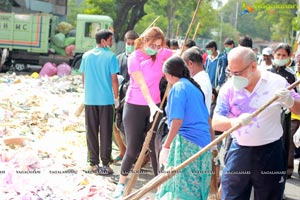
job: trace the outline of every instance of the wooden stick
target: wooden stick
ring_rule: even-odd
[[[79,107],[77,109],[75,113],[75,116],[78,117],[80,116],[84,109],[84,103],[81,103]]]
[[[197,35],[197,33],[200,27],[200,22],[198,23],[193,36],[192,40],[196,40],[195,39]]]
[[[153,21],[143,32],[140,36],[144,36],[143,35],[147,30],[153,26],[154,26],[155,22],[161,17],[159,16],[157,16]]]
[[[209,150],[220,142],[230,134],[234,131],[240,128],[242,125],[239,123],[232,127],[228,130],[224,132],[217,138],[211,142],[191,157],[179,165],[171,169],[170,169],[154,178],[141,188],[129,195],[124,197],[123,200],[127,200],[132,199],[137,200],[144,196],[146,193],[156,188],[162,184],[164,182],[172,177],[178,172],[192,162],[202,155],[204,153]],[[254,118],[255,117],[270,105],[276,101],[279,97],[275,96],[251,114],[252,118]],[[300,82],[300,79],[289,86],[287,89],[290,90],[296,87]]]
[[[130,193],[132,189],[135,184],[138,177],[139,172],[141,168],[142,163],[144,159],[145,154],[149,147],[150,142],[152,137],[155,125],[157,122],[159,115],[159,113],[157,112],[153,121],[151,128],[148,132],[145,139],[143,146],[135,165],[133,171],[134,172],[128,182],[124,191],[124,196],[126,196]],[[195,20],[197,14],[202,0],[198,0],[198,3],[196,9],[195,9],[193,17],[185,37],[184,43],[185,43],[188,37]],[[162,109],[164,103],[167,97],[168,92],[170,87],[170,84],[168,84],[162,100],[160,105],[160,109]],[[182,45],[180,56],[183,52],[183,47]]]

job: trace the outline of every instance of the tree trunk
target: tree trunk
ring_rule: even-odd
[[[123,1],[116,1],[118,5],[117,6],[117,13],[116,18],[114,21],[114,29],[115,41],[117,42],[120,40],[122,40],[125,34],[128,30],[130,30],[134,29],[135,24],[145,15],[144,8],[145,3],[149,0],[125,0]]]
[[[167,29],[166,37],[170,39],[173,37],[174,37],[174,20],[176,8],[176,6],[178,2],[178,0],[169,0],[167,1],[166,12],[168,20],[168,24]]]

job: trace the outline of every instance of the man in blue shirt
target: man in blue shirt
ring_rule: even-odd
[[[226,57],[224,57],[224,55],[217,51],[217,45],[215,41],[211,41],[206,44],[206,48],[208,55],[206,59],[205,68],[205,70],[208,74],[213,88],[215,88],[218,90],[223,84],[225,82],[226,76],[225,72],[227,64]]]
[[[82,72],[82,76],[84,87],[85,101],[84,99],[85,109],[86,132],[89,160],[92,172],[99,175],[108,175],[113,173],[113,171],[109,166],[109,162],[111,161],[113,121],[114,109],[113,105],[118,99],[118,83],[117,74],[119,71],[119,66],[115,54],[109,49],[112,45],[112,39],[113,33],[108,30],[100,30],[95,36],[97,46],[83,55],[80,70]],[[99,128],[100,130],[100,139],[101,155],[100,155],[103,166],[99,168]]]

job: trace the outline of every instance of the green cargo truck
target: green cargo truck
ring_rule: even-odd
[[[80,14],[77,16],[77,20],[75,40],[75,49],[72,56],[65,56],[59,55],[51,48],[53,44],[52,38],[57,34],[56,26],[59,24],[58,17],[51,14],[27,14],[5,13],[0,13],[0,71],[12,69],[19,71],[25,70],[28,65],[37,65],[42,66],[47,62],[52,62],[58,64],[65,62],[74,68],[79,68],[81,60],[82,54],[96,46],[95,37],[94,38],[96,32],[101,29],[112,29],[113,21],[109,16]]]

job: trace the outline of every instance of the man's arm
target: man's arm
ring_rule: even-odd
[[[292,107],[291,106],[290,111],[296,114],[300,114],[300,99],[294,99],[294,103]]]
[[[118,96],[118,90],[119,86],[118,81],[117,74],[113,74],[111,75],[112,79],[112,85],[113,89],[114,97],[116,99],[120,98]]]
[[[84,88],[84,73],[82,73],[82,82]]]
[[[213,130],[217,131],[221,131],[222,132],[226,131],[232,127],[232,124],[230,118],[227,118],[227,117],[215,114],[214,115],[212,121],[212,126]]]

